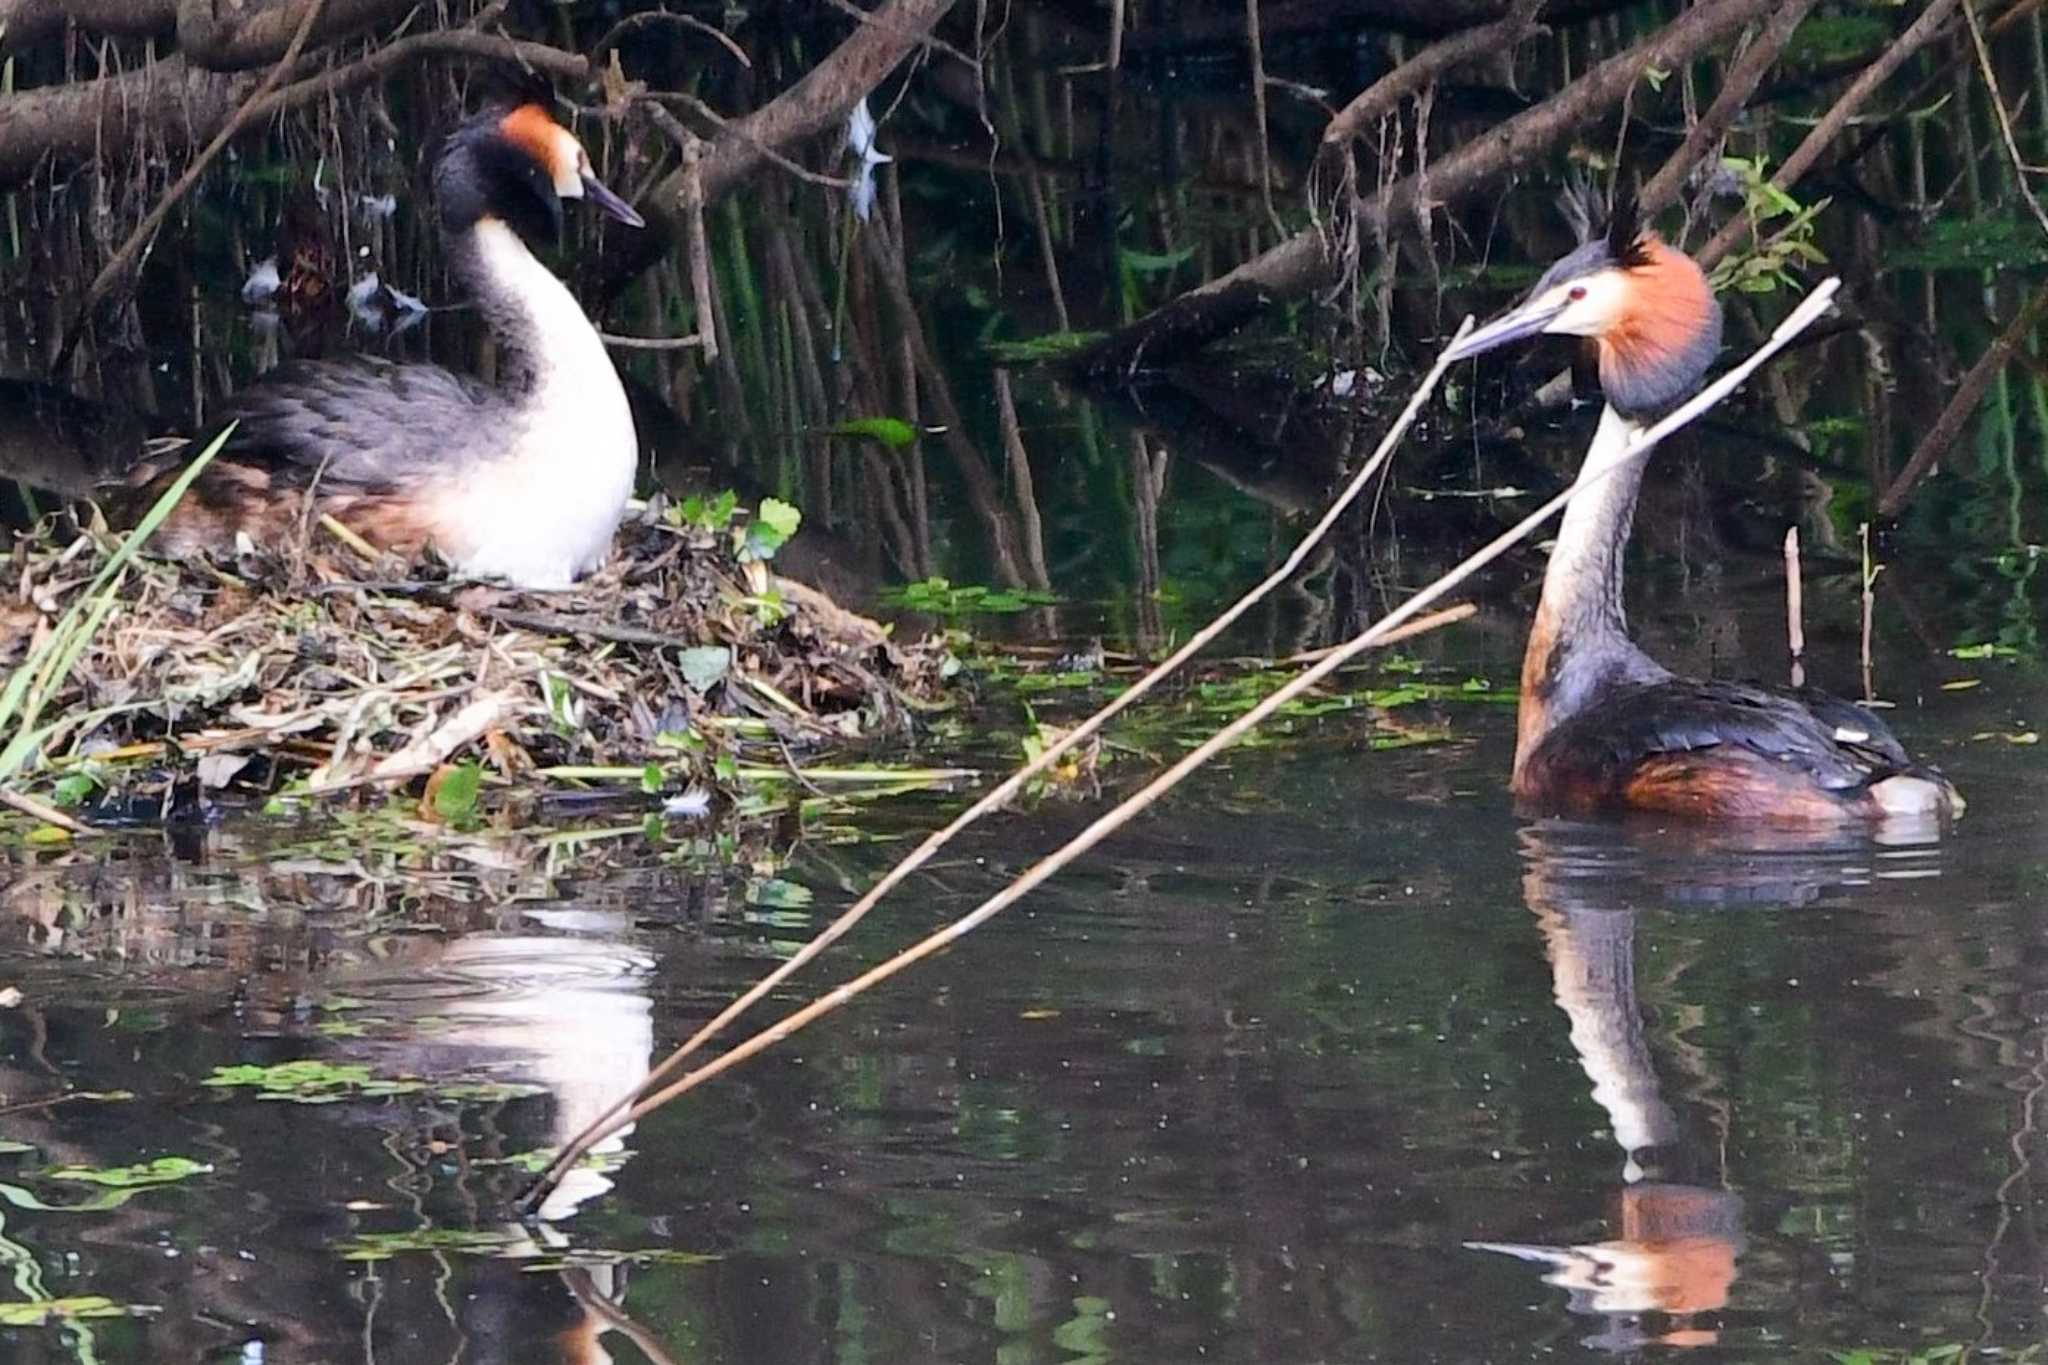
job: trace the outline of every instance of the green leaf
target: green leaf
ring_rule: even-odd
[[[713,496],[693,494],[685,498],[670,516],[676,523],[714,532],[721,531],[731,522],[739,505],[737,492],[728,488]]]
[[[848,420],[827,428],[827,434],[833,435],[874,439],[893,449],[905,448],[917,440],[917,431],[911,423],[895,417],[868,417]]]
[[[102,785],[91,774],[81,770],[73,772],[57,780],[53,785],[53,796],[58,805],[68,807],[78,806]]]
[[[85,1182],[110,1188],[129,1189],[174,1183],[195,1175],[211,1173],[213,1166],[180,1156],[166,1156],[147,1162],[120,1167],[100,1168],[73,1165],[54,1168],[44,1173],[51,1179]]]
[[[1191,245],[1178,251],[1164,254],[1152,254],[1125,248],[1119,252],[1119,260],[1125,268],[1138,273],[1156,273],[1170,270],[1192,259],[1195,248]]]
[[[746,891],[746,900],[749,904],[771,908],[801,908],[812,904],[813,894],[810,888],[798,883],[778,878],[769,878],[750,883]]]
[[[435,789],[434,802],[436,813],[446,820],[458,821],[471,817],[475,813],[480,792],[482,772],[480,765],[475,760],[466,760],[450,769]]]
[[[801,520],[801,513],[794,505],[772,497],[763,500],[748,528],[741,550],[743,557],[761,560],[770,559],[794,534]]]
[[[678,665],[685,681],[692,689],[702,693],[721,680],[729,670],[731,662],[731,651],[723,646],[699,646],[682,650],[678,657]]]

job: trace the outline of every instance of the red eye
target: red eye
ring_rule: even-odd
[[[1585,287],[1581,286],[1575,286],[1570,289],[1568,296],[1570,300],[1575,301],[1581,300],[1586,297],[1587,291]]]

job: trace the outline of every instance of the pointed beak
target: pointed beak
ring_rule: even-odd
[[[585,198],[613,218],[632,227],[638,228],[646,226],[644,218],[627,203],[592,175],[584,174],[581,178]]]
[[[1455,361],[1471,358],[1506,344],[1538,334],[1565,309],[1563,302],[1539,306],[1522,306],[1476,329],[1445,352],[1445,359]]]

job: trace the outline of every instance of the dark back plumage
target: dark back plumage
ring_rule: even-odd
[[[394,490],[445,458],[447,452],[482,448],[478,437],[505,418],[492,388],[433,364],[396,364],[367,356],[342,360],[295,362],[281,367],[263,383],[242,390],[218,414],[214,430],[235,424],[224,455],[261,455],[285,484],[303,486],[317,474],[322,484],[376,491]]]
[[[1947,785],[1936,771],[1914,762],[1884,721],[1864,707],[1815,689],[1786,691],[1726,682],[1670,678],[1614,688],[1546,734],[1526,765],[1526,781],[1555,805],[1588,809],[1627,806],[1718,818],[1770,818],[1822,822],[1867,816],[1875,785],[1902,776]]]

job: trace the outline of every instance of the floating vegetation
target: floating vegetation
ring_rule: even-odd
[[[212,1088],[255,1090],[259,1099],[321,1105],[347,1099],[371,1099],[426,1092],[445,1100],[493,1103],[544,1093],[544,1087],[535,1084],[478,1080],[430,1081],[410,1076],[379,1076],[365,1063],[332,1063],[315,1059],[303,1059],[269,1065],[247,1064],[217,1067],[201,1084]]]
[[[307,797],[424,781],[420,820],[458,829],[473,825],[498,793],[601,780],[578,775],[630,770],[630,790],[644,797],[714,789],[736,795],[743,769],[786,771],[800,754],[907,727],[913,712],[933,707],[951,662],[942,644],[899,645],[886,629],[800,584],[769,575],[764,562],[797,528],[797,509],[768,498],[751,518],[728,495],[646,515],[625,529],[615,561],[572,593],[538,595],[426,575],[393,579],[315,526],[298,553],[247,552],[230,562],[167,563],[133,556],[104,533],[60,537],[48,526],[14,545],[16,595],[0,609],[0,668],[19,668],[70,620],[91,623],[64,636],[65,668],[48,670],[37,722],[17,733],[19,781],[90,822],[162,819],[205,809],[225,794],[282,814]]]
[[[201,1084],[213,1088],[255,1090],[259,1099],[321,1105],[346,1099],[381,1098],[429,1091],[444,1100],[492,1103],[544,1093],[544,1088],[535,1084],[470,1080],[429,1081],[411,1076],[378,1076],[365,1063],[331,1063],[312,1058],[267,1065],[248,1064],[218,1067]]]
[[[576,1266],[631,1264],[699,1265],[715,1263],[724,1258],[717,1255],[665,1247],[638,1249],[615,1249],[599,1247],[550,1248],[541,1256],[542,1247],[525,1229],[515,1226],[488,1228],[448,1228],[431,1226],[392,1232],[358,1234],[334,1244],[344,1261],[375,1262],[411,1254],[431,1253],[491,1257],[517,1257],[532,1271],[560,1270]]]
[[[421,1228],[397,1232],[360,1234],[340,1241],[336,1247],[343,1259],[351,1261],[378,1261],[409,1253],[438,1252],[487,1256],[508,1255],[533,1246],[533,1239],[522,1228],[512,1226],[501,1228],[470,1229],[452,1228]]]
[[[213,1166],[186,1157],[173,1155],[131,1165],[107,1168],[71,1165],[54,1168],[42,1173],[49,1179],[83,1182],[116,1189],[135,1189],[176,1183],[197,1175],[211,1173]]]
[[[331,1063],[309,1059],[268,1065],[249,1064],[219,1067],[200,1084],[217,1088],[246,1088],[256,1090],[260,1099],[313,1104],[330,1103],[349,1098],[375,1098],[414,1093],[427,1089],[427,1082],[414,1078],[375,1077],[367,1063]]]
[[[1055,605],[1061,600],[1053,593],[1027,589],[1004,589],[978,585],[954,585],[945,578],[936,576],[883,592],[882,599],[886,605],[934,615],[955,616],[977,613],[1016,613],[1038,606]]]
[[[151,1305],[123,1305],[103,1296],[87,1295],[23,1302],[0,1302],[0,1327],[38,1327],[62,1320],[145,1316],[161,1310]]]
[[[1400,655],[1390,655],[1281,705],[1265,729],[1240,738],[1238,747],[1262,748],[1295,742],[1328,717],[1352,717],[1367,730],[1355,740],[1371,751],[1393,750],[1453,742],[1462,736],[1448,718],[1457,709],[1473,706],[1513,706],[1520,695],[1514,688]],[[1288,675],[1267,659],[1236,659],[1197,668],[1186,686],[1127,712],[1110,743],[1098,742],[1029,788],[1035,796],[1056,793],[1092,794],[1087,782],[1117,751],[1153,754],[1195,747],[1221,726],[1255,706]],[[1014,654],[990,654],[971,659],[973,673],[993,689],[1014,692],[1026,708],[1025,731],[1019,741],[1027,761],[1037,758],[1064,729],[1039,717],[1035,708],[1089,707],[1126,686],[1134,671],[1126,655],[1113,664],[1099,655],[1033,659]]]

